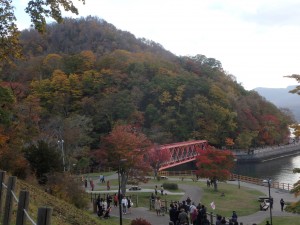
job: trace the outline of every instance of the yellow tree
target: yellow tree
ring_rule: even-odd
[[[0,3],[0,38],[0,74],[2,69],[2,68],[5,64],[6,63],[12,63],[14,59],[22,57],[21,56],[21,47],[19,44],[19,34],[20,34],[15,23],[16,18],[15,18],[11,0],[1,0]]]
[[[19,43],[19,32],[17,27],[15,23],[16,19],[14,12],[14,8],[12,5],[12,0],[1,0],[0,3],[0,43],[0,73],[3,66],[7,63],[12,63],[14,59],[17,59],[21,57],[21,47]],[[37,30],[42,33],[46,31],[46,17],[51,17],[59,23],[63,22],[62,15],[62,9],[65,11],[69,11],[73,13],[78,14],[78,9],[74,5],[72,0],[29,0],[25,11],[30,15],[32,24],[35,28]],[[79,1],[85,3],[85,0],[77,0]]]

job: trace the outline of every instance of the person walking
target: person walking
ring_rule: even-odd
[[[114,203],[114,207],[117,207],[118,205],[118,196],[115,192],[113,199]]]
[[[232,222],[237,222],[238,217],[236,211],[233,211],[232,216]]]
[[[85,188],[87,188],[88,182],[87,178],[85,178],[84,183]]]
[[[281,197],[280,203],[281,207],[281,211],[283,211],[283,210],[285,203],[283,199]]]
[[[128,213],[132,214],[131,213],[131,209],[132,205],[133,205],[131,200],[130,197],[127,197],[127,201],[128,203],[127,207],[128,209]]]
[[[127,212],[128,202],[126,197],[124,195],[123,198],[121,201],[122,206],[122,210],[123,214],[126,214]]]
[[[107,190],[110,190],[110,181],[108,179],[107,184]]]
[[[91,192],[92,191],[94,191],[94,183],[92,179],[90,179]]]
[[[159,197],[156,197],[156,199],[154,205],[155,211],[156,209],[157,216],[160,216],[161,208],[161,201]]]
[[[165,194],[164,193],[164,188],[162,184],[161,186],[161,195]]]
[[[182,225],[187,225],[189,223],[188,220],[188,216],[184,209],[182,208],[181,208],[180,212],[181,211],[178,216],[179,224]]]

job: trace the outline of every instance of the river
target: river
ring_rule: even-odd
[[[237,165],[235,172],[237,174],[264,179],[270,178],[274,181],[277,181],[281,183],[288,183],[293,184],[299,180],[300,180],[300,173],[295,174],[292,172],[294,168],[300,168],[300,155],[293,155],[295,156],[286,157],[270,161],[259,163],[242,163]]]

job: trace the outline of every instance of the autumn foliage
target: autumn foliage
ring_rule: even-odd
[[[149,162],[151,166],[154,170],[155,176],[156,176],[158,171],[161,166],[161,164],[169,160],[171,156],[170,152],[168,149],[159,147],[160,146],[155,145],[154,147],[149,150],[147,157],[147,161]]]
[[[110,167],[117,171],[120,167],[122,168],[121,177],[121,185],[124,193],[126,192],[125,187],[128,180],[129,179],[137,181],[145,181],[147,180],[145,176],[147,171],[149,171],[150,167],[146,161],[144,156],[147,155],[149,147],[151,143],[143,133],[134,126],[126,125],[116,125],[113,129],[108,135],[102,138],[102,147],[98,150],[93,153],[94,156],[98,163],[102,165],[105,164]]]
[[[197,157],[196,162],[197,169],[196,174],[200,177],[221,180],[227,180],[234,166],[234,156],[231,151],[227,150],[220,150],[209,148],[209,149],[201,151],[200,155]]]

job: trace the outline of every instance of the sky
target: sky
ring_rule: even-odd
[[[209,58],[214,58],[220,61],[226,73],[236,77],[237,82],[243,85],[245,89],[250,90],[257,87],[284,88],[290,85],[297,85],[296,80],[283,76],[294,74],[300,74],[300,0],[187,0],[183,1],[177,0],[87,0],[85,6],[79,0],[73,0],[79,11],[79,15],[84,17],[89,15],[96,16],[112,24],[118,29],[130,32],[138,38],[145,38],[161,44],[165,49],[179,56],[193,56],[199,54],[204,55]],[[28,0],[13,0],[19,29],[30,28],[30,18],[24,11]],[[69,13],[64,13],[65,16],[77,17]]]

